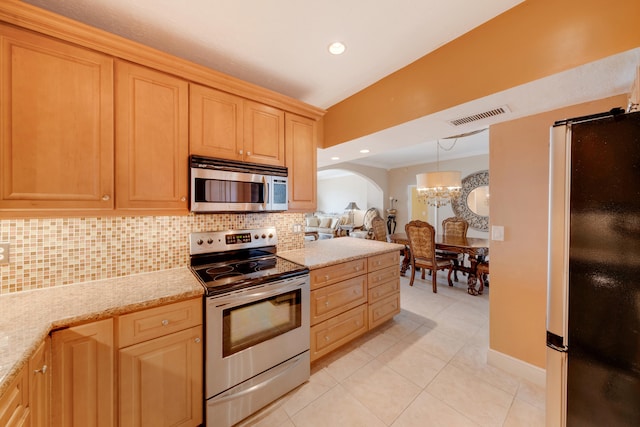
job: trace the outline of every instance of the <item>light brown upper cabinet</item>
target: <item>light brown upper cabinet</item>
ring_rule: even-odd
[[[317,121],[293,114],[287,113],[285,117],[286,151],[286,164],[289,176],[289,209],[295,211],[309,212],[315,210],[317,205],[316,190],[316,166],[317,134]]]
[[[200,85],[190,84],[190,153],[205,156],[273,165],[285,165],[284,135],[284,112],[279,109],[248,100],[238,96]]]
[[[113,60],[108,56],[20,29],[0,25],[0,151],[0,206],[3,216],[13,215],[22,211],[43,210],[113,210],[114,139],[113,134]]]
[[[188,97],[189,87],[187,81],[152,69],[122,61],[116,61],[116,209],[125,209],[157,211],[187,211],[189,142],[188,137]]]
[[[190,84],[190,153],[204,156],[237,160],[243,160],[243,98],[200,85]]]

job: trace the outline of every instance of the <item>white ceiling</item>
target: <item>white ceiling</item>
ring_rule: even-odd
[[[516,5],[523,0],[449,0],[445,1],[421,0],[372,1],[368,0],[326,0],[319,2],[292,0],[188,0],[23,0],[29,3],[153,47],[322,108],[327,108]],[[550,78],[425,117],[318,153],[318,167],[336,164],[330,157],[339,156],[339,162],[350,161],[389,169],[394,167],[435,161],[435,139],[485,127],[491,123],[629,91],[635,67],[640,63],[640,55],[637,50],[610,62],[583,67],[556,79]],[[487,131],[478,138],[461,138],[451,152],[441,153],[440,159],[488,153]],[[445,121],[450,119],[480,112],[506,104],[513,113],[456,129]],[[348,50],[341,56],[329,55],[327,45],[336,40],[344,41]],[[359,154],[360,148],[370,148],[371,155]]]

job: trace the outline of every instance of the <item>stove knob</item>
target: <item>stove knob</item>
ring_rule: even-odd
[[[213,243],[213,239],[211,238],[210,237],[207,241],[208,244],[212,244]]]
[[[273,238],[273,234],[271,233],[268,235],[269,239]]]
[[[264,234],[263,233],[261,237],[263,238],[261,239],[266,239],[266,235]]]
[[[260,236],[257,234],[255,234],[254,237],[254,239],[257,239],[255,240],[259,239]]]
[[[195,242],[199,245],[202,245],[203,244],[203,240],[202,239],[199,239]]]

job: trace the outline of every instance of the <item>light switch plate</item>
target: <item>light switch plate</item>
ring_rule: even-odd
[[[504,241],[504,226],[498,226],[494,225],[493,227],[492,225],[491,239],[495,241]]]
[[[4,265],[9,264],[9,254],[10,256],[9,249],[10,245],[9,242],[0,242],[0,265]]]

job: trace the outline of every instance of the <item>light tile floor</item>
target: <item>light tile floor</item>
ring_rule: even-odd
[[[413,288],[406,277],[401,278],[401,313],[392,320],[344,347],[312,364],[310,380],[238,425],[243,426],[277,427],[354,426],[372,427],[483,426],[544,426],[544,389],[487,365],[489,289],[481,296],[469,296],[463,279],[452,288],[446,285],[446,274],[440,273],[438,277],[438,294],[432,294],[429,276],[425,282],[416,277]]]

